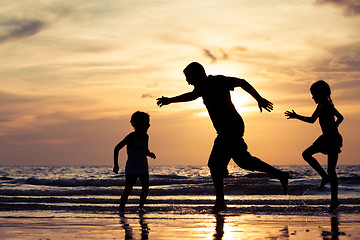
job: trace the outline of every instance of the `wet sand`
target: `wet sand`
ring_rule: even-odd
[[[81,216],[46,217],[10,218],[0,218],[0,239],[20,239],[24,240],[33,239],[136,239],[203,239],[244,239],[248,240],[257,239],[299,239],[303,240],[330,239],[360,239],[360,216],[355,214],[342,214],[318,216],[290,215],[255,215],[251,214],[227,215],[198,214],[192,215],[170,214],[156,214],[150,213],[142,216],[137,214],[128,214],[123,217],[109,215],[105,217]]]

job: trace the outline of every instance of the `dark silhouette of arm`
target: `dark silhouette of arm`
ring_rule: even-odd
[[[289,117],[286,119],[296,119],[300,120],[304,122],[311,123],[311,124],[315,122],[317,119],[319,115],[318,112],[318,107],[314,112],[311,117],[310,117],[299,115],[293,110],[291,111],[293,112],[287,111],[285,112],[285,116]]]
[[[192,101],[200,97],[200,95],[193,91],[191,92],[190,92],[173,97],[166,97],[162,96],[161,98],[157,98],[157,105],[160,107],[173,103],[181,102],[185,102]]]
[[[334,115],[336,116],[337,120],[335,122],[336,126],[338,127],[340,124],[344,119],[344,118],[336,108],[334,106]]]
[[[152,152],[151,152],[148,150],[147,149],[146,156],[152,157],[150,158],[156,159],[156,155]]]
[[[146,151],[146,156],[148,156],[154,159],[156,159],[156,155],[148,149]],[[147,143],[149,140],[149,136],[147,136]]]
[[[127,143],[127,137],[125,137],[122,141],[117,144],[114,149],[114,164],[113,171],[114,173],[118,173],[119,169],[118,160],[119,152]]]

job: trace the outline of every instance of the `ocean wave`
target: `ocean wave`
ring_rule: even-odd
[[[23,186],[17,187],[9,186],[0,188],[0,196],[84,196],[117,196],[121,195],[124,188],[123,186],[88,186],[66,187],[48,187],[38,186],[24,188]],[[275,181],[273,182],[258,182],[257,184],[246,182],[227,183],[224,188],[226,196],[243,196],[250,195],[273,196],[285,196],[280,183]],[[174,196],[179,195],[194,196],[198,195],[209,196],[215,195],[213,186],[211,182],[205,182],[207,183],[183,184],[155,185],[151,185],[149,191],[149,195],[154,196]],[[289,186],[289,196],[329,196],[330,192],[329,186],[320,191],[317,189],[317,185],[307,184],[293,184]],[[359,195],[359,193],[353,189],[346,186],[344,187],[339,187],[339,194],[352,194]],[[132,191],[132,195],[139,195],[141,191],[141,186],[136,185]]]
[[[0,180],[7,181],[13,180],[13,178],[4,176],[2,177],[0,177]]]
[[[64,178],[60,179],[48,179],[31,177],[26,179],[9,179],[7,184],[21,185],[22,184],[40,186],[68,187],[101,187],[124,186],[125,184],[125,178],[92,179],[78,179],[72,178],[68,179]],[[209,183],[213,184],[211,178],[193,178],[191,179],[186,177],[167,175],[158,175],[154,177],[150,177],[150,183],[152,186],[175,185],[199,185]],[[225,182],[231,184],[245,185],[254,184],[252,185],[263,184],[269,182],[270,178],[266,175],[258,174],[248,175],[250,176],[236,177],[233,176],[225,179]],[[137,184],[139,185],[139,181]]]
[[[102,187],[111,186],[119,186],[124,185],[124,181],[117,179],[85,179],[87,180],[77,179],[42,179],[32,178],[32,177],[25,180],[26,184],[35,185],[55,186],[60,187],[68,187],[89,186],[104,186]]]
[[[161,174],[155,174],[151,176],[153,177],[163,179],[187,179],[189,178],[185,176],[181,176],[174,174],[167,174],[169,175]]]
[[[0,167],[0,211],[4,215],[9,214],[13,211],[29,211],[36,210],[69,212],[76,211],[83,211],[87,213],[113,211],[117,210],[120,197],[124,188],[125,181],[123,173],[116,175],[111,172],[111,167],[16,167],[10,168]],[[224,179],[225,196],[229,208],[227,213],[266,212],[278,213],[283,211],[294,212],[327,212],[330,202],[330,184],[320,191],[316,188],[321,180],[317,173],[307,166],[289,166],[282,169],[291,169],[291,177],[289,183],[289,196],[284,194],[279,181],[266,174],[241,170],[237,168],[231,168],[231,177]],[[170,166],[150,168],[150,188],[146,206],[149,211],[169,213],[196,213],[209,212],[215,201],[215,193],[211,177],[207,168]],[[340,211],[360,213],[360,184],[359,180],[360,166],[339,166],[339,197],[341,202]],[[127,207],[131,211],[136,211],[141,190],[141,185],[139,180],[131,193]]]
[[[349,184],[360,185],[360,176],[358,175],[354,175],[350,176],[342,176],[338,178],[338,180],[344,182],[345,184]]]
[[[82,204],[72,205],[62,204],[16,203],[11,204],[0,204],[0,210],[5,209],[8,211],[49,211],[56,212],[60,211],[65,212],[74,212],[99,213],[112,212],[114,213],[118,211],[118,204]],[[222,213],[227,214],[251,213],[256,214],[266,213],[287,214],[306,214],[327,213],[329,208],[328,204],[320,205],[305,205],[303,204],[297,205],[239,205],[228,204],[228,208]],[[146,209],[148,213],[188,214],[193,214],[210,213],[212,208],[212,203],[210,204],[183,205],[169,204],[146,204]],[[359,206],[345,205],[341,205],[337,208],[339,212],[343,213],[360,214]],[[125,210],[130,213],[132,212],[136,213],[138,209],[137,203],[128,203]]]
[[[125,179],[123,178],[94,179],[78,179],[72,178],[68,179],[64,178],[60,179],[48,179],[31,177],[26,179],[16,179],[10,178],[4,183],[9,184],[20,185],[22,184],[40,186],[68,187],[101,187],[124,186],[125,184]],[[163,185],[184,184],[201,184],[211,182],[211,180],[205,178],[195,179],[191,179],[184,177],[167,175],[169,176],[159,175],[158,176],[149,178],[151,185],[159,186]]]
[[[0,204],[30,203],[56,203],[63,204],[67,203],[86,204],[119,204],[119,196],[105,197],[107,198],[99,197],[63,197],[59,196],[32,198],[21,196],[17,196],[13,197],[0,197]],[[233,205],[310,205],[314,206],[319,205],[326,205],[330,203],[330,200],[326,197],[315,199],[307,199],[303,198],[297,199],[292,198],[286,199],[270,199],[272,198],[264,199],[265,198],[257,199],[243,199],[240,195],[237,199],[228,199],[226,204]],[[210,198],[205,198],[202,196],[196,196],[199,198],[186,199],[186,195],[182,197],[168,198],[163,199],[159,198],[153,198],[149,197],[146,202],[146,204],[160,204],[183,205],[188,206],[213,204],[214,200]],[[360,205],[360,199],[356,198],[348,198],[340,200],[342,205]],[[131,197],[129,200],[129,204],[136,203],[138,202],[138,197]]]

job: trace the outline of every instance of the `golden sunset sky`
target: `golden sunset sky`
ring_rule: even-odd
[[[182,70],[190,62],[197,61],[203,64],[208,74],[219,74],[244,78],[256,88],[261,95],[274,103],[274,111],[260,113],[255,100],[240,88],[232,93],[233,100],[246,125],[245,139],[252,154],[273,165],[306,164],[300,155],[321,133],[318,122],[312,125],[295,120],[287,120],[283,111],[294,109],[298,114],[310,116],[316,108],[309,91],[310,84],[320,79],[327,81],[332,89],[332,97],[335,105],[345,118],[339,129],[344,139],[343,152],[340,156],[339,164],[359,164],[360,76],[360,2],[356,0],[268,0],[264,1],[256,0],[175,0],[171,1],[139,0],[106,0],[102,1],[76,0],[38,0],[34,1],[0,0],[0,100],[0,165],[111,165],[114,145],[133,130],[129,122],[131,114],[138,110],[147,112],[151,115],[150,140],[150,150],[156,153],[157,160],[149,159],[150,165],[201,165],[205,166],[216,134],[201,99],[188,103],[180,103],[158,108],[155,99],[162,96],[172,96],[193,90],[185,81]],[[126,150],[122,149],[119,162],[124,165],[126,158]],[[326,157],[319,155],[320,162],[325,165]]]

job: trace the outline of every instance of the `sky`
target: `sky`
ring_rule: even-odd
[[[240,88],[231,93],[234,104],[245,121],[246,128],[244,138],[248,145],[250,153],[273,165],[304,165],[301,154],[321,133],[318,122],[311,124],[285,118],[284,111],[293,109],[299,114],[310,116],[316,108],[309,91],[311,84],[320,79],[327,81],[332,88],[332,98],[336,107],[345,118],[339,129],[345,140],[338,164],[359,164],[360,147],[358,147],[360,110],[360,0],[222,0],[175,0],[171,1],[153,0],[106,0],[102,1],[76,0],[38,0],[34,1],[0,0],[0,128],[0,165],[113,165],[113,147],[133,130],[129,122],[131,114],[138,110],[148,112],[151,117],[149,149],[157,154],[157,160],[149,159],[149,165],[206,165],[216,134],[201,99],[187,103],[178,103],[160,108],[156,105],[156,97],[173,96],[193,90],[185,81],[182,71],[190,62],[199,61],[210,75],[220,74],[246,79],[265,98],[274,103],[274,111],[260,113],[255,100]],[[120,165],[124,165],[126,158],[126,149],[120,151]],[[326,164],[326,156],[316,154],[321,164]]]

